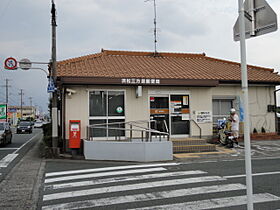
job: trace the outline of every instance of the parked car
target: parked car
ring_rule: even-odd
[[[34,128],[42,128],[43,124],[43,122],[41,121],[36,121],[34,124]]]
[[[11,129],[9,125],[9,123],[5,122],[0,122],[0,145],[11,144],[12,140],[12,133]]]
[[[20,121],[18,125],[16,131],[17,135],[19,133],[32,133],[32,123],[29,121]]]

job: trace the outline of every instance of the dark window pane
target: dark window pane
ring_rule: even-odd
[[[106,104],[106,95],[107,97],[106,91],[94,91],[90,92],[89,108],[90,116],[106,116],[107,105]]]
[[[112,119],[108,121],[110,122],[108,123],[115,123],[117,124],[109,125],[109,128],[125,128],[124,121],[123,119]],[[124,130],[114,129],[109,129],[108,136],[110,137],[114,136],[112,137],[121,136],[125,136],[125,132]],[[121,123],[116,123],[118,122],[123,122]]]
[[[125,115],[124,102],[124,92],[122,91],[109,91],[108,94],[108,116],[123,116]]]
[[[172,116],[171,119],[171,129],[172,133],[170,134],[174,135],[183,134],[181,135],[186,135],[190,133],[190,129],[189,128],[190,124],[188,123],[191,121],[183,121],[181,118],[181,116]]]
[[[219,100],[213,100],[213,115],[219,115],[220,114],[219,109]]]
[[[94,128],[90,127],[89,130],[90,128],[89,133],[90,137],[105,137],[107,136],[106,131],[106,125],[103,123],[107,123],[106,122],[105,118],[104,120],[90,120],[90,125],[99,124],[104,124],[102,125],[98,126],[103,128]]]
[[[232,101],[230,100],[221,100],[221,107],[220,114],[223,115],[229,115],[230,110],[232,107]]]
[[[168,97],[152,97],[151,95],[150,100],[150,108],[164,108],[168,109],[169,107],[169,103],[168,99],[169,101]]]

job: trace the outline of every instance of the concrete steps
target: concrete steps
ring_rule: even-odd
[[[173,144],[173,153],[187,153],[204,152],[209,152],[216,151],[216,145],[212,144],[208,144],[205,139],[186,138],[182,139],[171,139],[171,140]]]

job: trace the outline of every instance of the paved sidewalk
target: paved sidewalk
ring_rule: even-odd
[[[35,144],[15,167],[11,171],[7,176],[5,180],[0,183],[0,209],[10,210],[25,209],[36,209],[39,196],[39,189],[41,185],[41,181],[43,174],[45,166],[45,159],[41,158],[39,152],[40,139],[36,138],[34,140]]]

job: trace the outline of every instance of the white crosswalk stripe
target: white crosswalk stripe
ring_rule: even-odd
[[[4,168],[8,166],[18,155],[19,154],[10,154],[6,155],[1,161],[0,159],[0,168]]]
[[[147,210],[151,209],[164,210],[171,210],[169,209],[176,210],[183,210],[181,209],[188,210],[202,210],[206,209],[223,208],[231,206],[236,206],[245,205],[247,202],[247,198],[244,194],[244,196],[239,196],[222,198],[207,200],[197,201],[193,202],[189,202],[177,204],[168,205],[156,206],[144,208],[137,208],[137,210]],[[272,195],[268,193],[263,193],[261,194],[257,194],[253,195],[253,199],[254,203],[259,203],[279,200],[279,197]]]
[[[191,178],[161,181],[151,182],[136,184],[125,185],[108,187],[83,190],[77,191],[72,191],[60,193],[49,194],[44,196],[43,199],[45,201],[58,199],[75,197],[92,195],[97,194],[116,192],[132,190],[136,190],[143,189],[160,187],[167,186],[171,186],[184,184],[197,183],[204,182],[219,181],[226,180],[218,176],[208,176],[206,177]]]
[[[44,186],[42,210],[61,209],[79,209],[100,207],[104,207],[108,206],[108,209],[112,209],[112,205],[126,205],[128,209],[135,209],[135,204],[145,207],[136,209],[203,209],[224,208],[234,206],[246,205],[246,186],[240,183],[223,183],[229,180],[225,177],[209,175],[205,171],[197,170],[184,171],[172,168],[177,164],[163,163],[165,164],[131,165],[92,169],[66,171],[47,173]],[[276,201],[280,201],[280,197],[267,193],[254,194],[254,203],[260,203]],[[203,200],[195,199],[201,195],[204,195]],[[165,204],[161,205],[160,199],[164,199]],[[172,204],[175,198],[177,203]],[[216,193],[218,197],[212,197]],[[210,196],[211,199],[204,200]],[[230,195],[235,194],[236,191],[237,196]],[[191,200],[187,199],[190,195]],[[133,205],[133,208],[128,206]]]
[[[78,202],[74,202],[57,205],[52,205],[43,207],[44,210],[57,208],[60,209],[73,209],[77,208],[77,206],[80,208],[88,208],[92,207],[105,206],[115,204],[119,204],[129,202],[135,202],[151,200],[159,199],[159,197],[162,199],[169,198],[199,194],[203,193],[207,193],[222,192],[230,190],[228,189],[235,190],[245,189],[245,186],[241,184],[230,184],[226,185],[218,185],[202,187],[193,188],[177,190],[165,191],[159,192],[155,194],[151,193],[124,196],[104,198],[103,199],[89,200],[82,201]]]
[[[134,165],[120,166],[112,167],[100,168],[92,169],[76,170],[66,171],[56,172],[46,173],[46,177],[56,176],[63,175],[77,174],[86,173],[96,172],[107,171],[120,170],[124,169],[141,168],[161,167],[166,166],[174,166],[179,164],[177,163],[161,163],[159,164],[154,164],[138,165]]]
[[[69,176],[54,178],[50,178],[45,180],[45,183],[50,183],[62,181],[66,181],[80,179],[92,178],[110,176],[119,175],[132,174],[139,173],[143,173],[159,171],[164,171],[167,169],[160,167],[158,168],[140,169],[131,170],[117,171],[109,172],[95,173],[79,175]]]
[[[127,176],[119,177],[115,178],[101,179],[88,181],[74,182],[69,183],[57,184],[49,185],[45,186],[45,190],[69,188],[73,187],[77,187],[88,186],[92,185],[112,183],[130,181],[140,180],[157,178],[168,177],[178,176],[191,175],[205,174],[206,172],[198,170],[194,171],[182,171],[176,172],[160,173],[143,175]],[[152,170],[148,171],[152,173]]]

